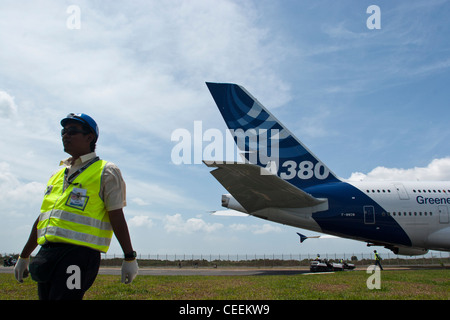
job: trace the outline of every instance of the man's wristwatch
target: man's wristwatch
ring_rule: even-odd
[[[134,260],[136,257],[137,256],[136,251],[132,251],[131,253],[127,253],[124,255],[124,259],[127,260]]]

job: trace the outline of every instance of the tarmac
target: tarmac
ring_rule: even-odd
[[[301,269],[274,269],[238,268],[146,268],[139,268],[139,275],[168,276],[191,276],[195,275],[206,276],[246,276],[269,275],[294,275],[298,274],[309,273],[309,268]],[[98,274],[109,275],[121,275],[121,267],[101,267]],[[0,273],[14,273],[14,267],[0,267]]]
[[[239,268],[139,268],[139,275],[169,276],[179,275],[180,276],[190,276],[194,275],[207,276],[246,276],[269,275],[292,275],[310,273],[309,268],[301,269],[276,269]],[[100,274],[120,275],[121,270],[117,267],[101,267],[99,273]]]
[[[168,276],[191,276],[195,275],[200,276],[253,276],[276,275],[288,275],[311,274],[325,274],[317,272],[311,273],[309,267],[287,268],[206,268],[149,268],[143,267],[139,269],[139,275]],[[121,275],[121,267],[101,267],[98,274],[109,275]],[[0,267],[0,273],[14,273],[14,267]],[[407,270],[412,268],[404,267],[384,267],[385,270]],[[366,270],[365,266],[360,268],[356,268],[356,270]],[[331,274],[334,272],[324,272],[327,274]],[[343,271],[347,273],[352,271]]]

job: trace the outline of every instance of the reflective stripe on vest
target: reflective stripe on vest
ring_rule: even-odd
[[[60,210],[52,210],[51,212],[47,212],[41,213],[40,218],[40,222],[50,218],[50,214],[52,218],[59,219],[80,224],[87,226],[91,226],[103,230],[112,230],[110,223],[102,221],[86,216],[82,216],[82,215],[69,212]]]
[[[61,170],[50,179],[47,185],[47,190],[41,208],[41,212],[37,228],[38,234],[38,244],[42,245],[48,242],[62,242],[85,246],[104,252],[108,251],[113,232],[104,203],[99,194],[103,170],[107,162],[105,161],[97,161],[91,165],[76,177],[68,187],[64,190],[65,169]]]

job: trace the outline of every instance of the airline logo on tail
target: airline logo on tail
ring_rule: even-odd
[[[247,163],[251,163],[267,169],[270,173],[274,174],[300,188],[305,188],[319,184],[340,181],[337,177],[315,156],[256,99],[242,87],[235,84],[213,83],[206,83],[238,147],[241,151]]]

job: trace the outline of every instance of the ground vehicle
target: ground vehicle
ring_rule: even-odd
[[[344,270],[351,270],[355,269],[355,265],[350,263],[344,262],[343,263]]]
[[[7,258],[9,259],[4,259],[3,262],[4,267],[12,266],[16,266],[15,265],[17,261],[15,258],[11,257]]]
[[[356,267],[352,264],[349,264],[345,262],[339,263],[334,262],[330,262],[326,260],[319,260],[317,259],[310,262],[310,271],[313,272],[326,272],[337,271],[352,270]]]

